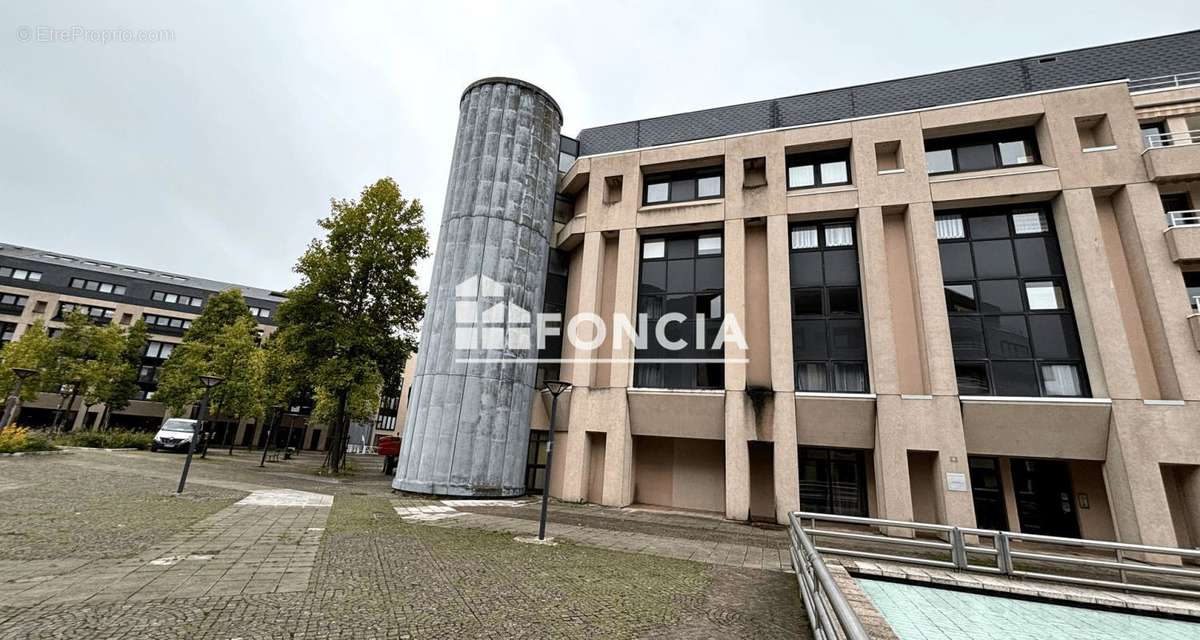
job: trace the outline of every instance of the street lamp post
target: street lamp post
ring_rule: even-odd
[[[17,367],[10,369],[17,379],[12,393],[6,403],[3,418],[0,422],[0,427],[4,427],[9,425],[16,421],[19,416],[20,410],[20,395],[23,383],[25,379],[37,373],[36,370],[24,368]]]
[[[552,394],[552,404],[547,445],[547,453],[546,466],[539,525],[538,540],[545,541],[545,531],[547,518],[554,438],[554,434],[557,404],[559,396],[562,392],[571,387],[570,383],[559,381],[548,381],[544,383],[546,390]]]
[[[206,419],[211,389],[221,383],[223,379],[219,377],[208,375],[202,375],[198,378],[204,387],[204,393],[200,404],[197,421],[193,426],[193,434],[190,441],[176,494],[180,494],[184,489],[193,455],[195,451],[197,438],[203,433],[202,426]]]
[[[268,451],[271,447],[272,437],[274,427],[278,427],[281,420],[284,407],[281,405],[276,405],[272,407],[273,413],[273,417],[272,421],[267,423],[267,431],[262,453],[262,458],[260,462],[260,467],[264,467]]]

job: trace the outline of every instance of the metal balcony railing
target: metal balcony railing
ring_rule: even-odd
[[[1193,226],[1200,225],[1200,210],[1179,210],[1167,212],[1168,225],[1170,228],[1188,226]]]
[[[1067,583],[1091,587],[1195,598],[1200,598],[1200,568],[1182,565],[1185,561],[1200,562],[1200,549],[1187,549],[1059,537],[933,524],[804,512],[796,512],[789,515],[793,531],[793,563],[797,562],[797,539],[809,550],[810,558],[830,554],[1032,579]],[[934,539],[894,537],[871,532],[880,528],[900,528],[933,535]],[[818,538],[833,539],[858,544],[864,548],[812,546],[811,540]],[[864,530],[819,529],[817,522],[862,526]],[[1178,559],[1179,565],[1143,561],[1129,557],[1144,558],[1151,556]],[[1075,553],[1064,551],[1063,547],[1081,550]],[[968,538],[978,538],[979,543],[968,543]],[[1132,581],[1131,576],[1142,577],[1142,581]],[[796,564],[797,574],[801,574],[801,565]],[[810,527],[799,526],[808,520]],[[1111,559],[1101,554],[1112,554]]]
[[[1131,92],[1149,91],[1174,88],[1196,84],[1200,84],[1200,71],[1130,80],[1128,85]]]
[[[1144,137],[1148,149],[1158,148],[1196,143],[1200,143],[1200,130],[1189,130],[1187,131],[1148,134]]]

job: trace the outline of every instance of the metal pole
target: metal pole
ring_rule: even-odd
[[[271,445],[271,440],[273,429],[273,425],[277,424],[279,420],[281,412],[280,410],[276,410],[272,421],[266,424],[266,435],[262,453],[262,457],[260,463],[260,467],[264,467],[266,458]]]
[[[552,458],[554,439],[554,433],[558,394],[552,394],[552,407],[547,446],[547,459],[544,485],[543,490],[540,517],[538,539],[544,540],[547,517],[548,503],[551,481]]]
[[[0,421],[0,427],[5,427],[16,421],[19,414],[20,395],[23,382],[23,378],[17,377],[14,389],[11,395],[6,403],[2,421]]]
[[[193,426],[193,436],[189,442],[189,446],[176,494],[180,494],[184,489],[193,455],[196,447],[196,441],[202,432],[201,427],[206,417],[210,388],[206,386],[201,402],[197,421]]]

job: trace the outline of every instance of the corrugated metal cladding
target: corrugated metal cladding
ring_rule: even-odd
[[[592,155],[734,134],[896,112],[1128,78],[1135,79],[1189,72],[1200,70],[1200,30],[1057,53],[857,86],[584,129],[579,134],[580,155]]]

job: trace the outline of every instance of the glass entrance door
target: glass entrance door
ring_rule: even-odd
[[[1068,463],[1059,460],[1013,459],[1011,463],[1014,487],[1022,533],[1027,533],[1076,538],[1080,536],[1078,521],[1074,507],[1073,494]]]
[[[1005,508],[998,459],[986,457],[969,457],[969,465],[972,493],[976,518],[976,526],[983,529],[1008,530],[1007,514]]]
[[[862,451],[802,447],[799,453],[799,483],[801,507],[803,511],[865,517],[869,515],[866,494],[866,471],[864,455]]]

